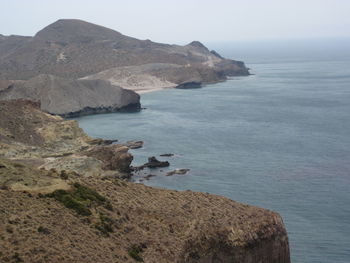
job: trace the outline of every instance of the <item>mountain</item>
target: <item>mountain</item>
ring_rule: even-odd
[[[40,74],[50,74],[68,78],[82,78],[112,68],[130,66],[136,66],[153,63],[173,64],[195,68],[205,68],[222,81],[226,75],[249,75],[248,70],[242,62],[224,59],[215,52],[210,52],[204,45],[197,41],[184,46],[155,43],[149,40],[140,40],[126,36],[116,31],[80,20],[70,19],[62,19],[44,28],[31,38],[21,38],[14,40],[8,37],[2,41],[0,54],[2,54],[0,64],[0,79],[28,79]],[[17,44],[11,49],[7,47],[12,40]]]

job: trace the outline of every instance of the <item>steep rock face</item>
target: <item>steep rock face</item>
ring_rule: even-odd
[[[140,106],[139,95],[130,90],[126,90],[116,86],[111,85],[109,82],[101,80],[70,80],[50,75],[39,75],[27,81],[14,82],[7,88],[0,91],[0,99],[7,100],[23,98],[27,98],[41,101],[41,109],[47,112],[67,117],[94,113],[119,111],[124,109],[133,110],[139,110]]]
[[[129,66],[135,66],[152,63],[165,63],[196,67],[200,66],[222,71],[220,64],[224,62],[231,70],[230,74],[249,75],[248,69],[242,64],[238,64],[231,60],[224,59],[212,53],[200,42],[195,41],[185,46],[161,44],[146,40],[140,40],[123,35],[119,32],[79,20],[67,19],[55,22],[40,31],[32,38],[19,45],[6,56],[0,60],[0,79],[28,79],[40,74],[51,74],[67,78],[79,78],[94,74],[111,68]]]

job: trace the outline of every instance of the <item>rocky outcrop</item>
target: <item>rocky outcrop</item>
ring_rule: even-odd
[[[179,175],[184,175],[190,171],[191,170],[186,168],[182,168],[180,169],[176,169],[167,173],[166,176],[171,176],[176,174]]]
[[[268,210],[239,203],[220,196],[189,191],[177,191],[157,189],[120,180],[117,175],[130,164],[132,157],[128,152],[128,147],[89,137],[80,129],[75,121],[68,121],[41,111],[38,103],[25,100],[0,102],[0,258],[1,262],[118,262],[195,262],[290,263],[288,237],[281,217],[276,213]],[[152,157],[149,162],[159,161]]]
[[[139,95],[132,91],[123,89],[119,87],[111,85],[109,82],[101,80],[70,80],[50,75],[40,75],[26,81],[15,82],[10,85],[6,89],[0,90],[0,100],[7,100],[25,98],[41,101],[41,109],[50,113],[66,117],[70,117],[95,113],[113,112],[126,110],[130,111],[140,110],[140,99]]]
[[[142,169],[147,167],[148,168],[152,168],[150,169],[154,168],[167,167],[171,164],[167,161],[160,161],[153,156],[148,158],[148,162],[144,164],[140,167],[138,168],[142,168]]]
[[[127,141],[124,145],[128,147],[130,149],[138,149],[143,147],[144,142],[142,141]]]
[[[99,139],[94,139],[86,135],[74,120],[65,120],[60,117],[47,114],[41,111],[39,103],[27,100],[15,100],[11,101],[0,101],[0,157],[17,160],[21,162],[29,163],[35,166],[47,169],[51,169],[73,171],[89,176],[103,176],[112,172],[116,176],[123,177],[128,177],[130,164],[132,160],[132,156],[128,152],[128,148],[122,145],[115,144],[109,145],[112,141],[106,141]]]
[[[88,150],[88,151],[84,152],[84,155],[95,158],[103,162],[103,170],[118,170],[121,172],[127,173],[130,172],[130,165],[133,159],[133,157],[128,151],[129,148],[125,146],[115,145],[108,146],[97,146]]]

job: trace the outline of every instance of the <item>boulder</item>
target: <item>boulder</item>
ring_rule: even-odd
[[[127,173],[130,172],[130,165],[134,157],[128,152],[129,148],[125,146],[121,145],[109,145],[107,146],[97,146],[92,148],[85,152],[84,151],[84,155],[88,156],[93,157],[103,162],[103,170],[116,170]]]
[[[125,147],[126,146],[130,149],[135,149],[142,148],[144,143],[143,141],[128,141],[125,143]]]
[[[171,171],[166,174],[166,176],[171,176],[176,174],[180,175],[184,175],[185,174],[189,171],[191,170],[189,169],[176,169],[172,171]]]
[[[154,168],[167,167],[171,164],[167,161],[160,161],[156,159],[157,158],[153,156],[148,158],[148,162],[143,165],[143,167]]]
[[[160,154],[159,156],[164,157],[170,157],[174,156],[174,154],[168,153],[164,154]]]

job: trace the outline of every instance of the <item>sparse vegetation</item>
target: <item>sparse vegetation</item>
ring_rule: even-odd
[[[55,199],[60,202],[68,208],[75,210],[79,214],[84,216],[88,216],[92,214],[89,208],[93,202],[99,204],[103,204],[107,202],[106,198],[97,193],[96,191],[85,186],[80,185],[79,183],[75,183],[73,191],[57,190],[52,193],[47,195],[47,196]]]
[[[23,262],[24,262],[22,258],[20,256],[18,252],[16,252],[13,256],[14,262],[18,263]]]
[[[64,170],[62,170],[60,174],[61,179],[66,180],[67,180],[69,176],[68,177],[68,173]]]
[[[49,229],[45,228],[46,227],[39,226],[37,230],[39,233],[46,234],[46,235],[50,233]]]
[[[97,229],[105,236],[109,236],[109,233],[113,232],[113,220],[107,216],[100,213],[100,222],[95,225],[96,229]]]
[[[135,260],[136,261],[140,262],[144,262],[144,261],[141,255],[139,254],[143,252],[143,251],[142,247],[137,245],[132,245],[128,252],[129,256]]]

